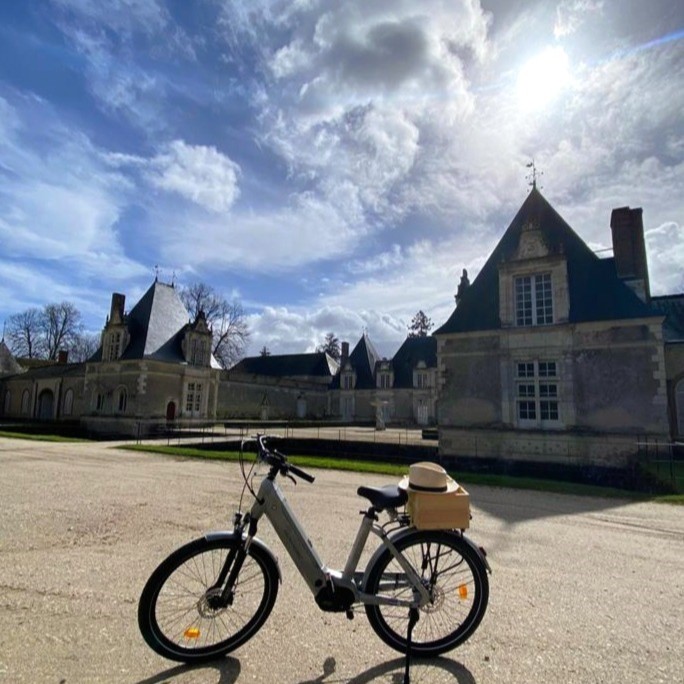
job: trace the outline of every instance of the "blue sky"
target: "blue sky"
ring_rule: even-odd
[[[77,304],[90,331],[102,328],[113,290],[124,293],[130,308],[153,281],[157,265],[162,279],[183,285],[201,280],[244,305],[252,331],[250,354],[266,345],[274,354],[313,350],[329,330],[354,344],[365,329],[382,354],[392,355],[405,336],[410,317],[421,308],[439,325],[449,316],[462,268],[474,277],[527,195],[526,164],[532,157],[541,171],[542,192],[575,230],[596,250],[610,247],[609,212],[617,206],[643,206],[652,290],[656,294],[684,292],[684,5],[667,0],[478,1],[474,0],[314,0],[230,2],[223,0],[28,0],[0,3],[0,320],[27,308],[65,299]]]

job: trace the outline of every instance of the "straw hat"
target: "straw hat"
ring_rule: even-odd
[[[409,465],[409,475],[404,477],[399,484],[400,488],[415,491],[439,493],[447,493],[457,491],[458,485],[447,473],[440,465],[430,462],[420,462]]]

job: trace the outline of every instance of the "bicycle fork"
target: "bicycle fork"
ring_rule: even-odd
[[[244,564],[251,541],[256,533],[257,520],[249,520],[249,529],[247,537],[243,538],[244,525],[241,513],[235,513],[234,530],[235,536],[240,542],[231,549],[215,582],[207,591],[207,600],[210,606],[214,608],[230,606],[233,602],[235,584]]]

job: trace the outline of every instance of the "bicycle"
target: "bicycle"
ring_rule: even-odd
[[[343,612],[351,619],[357,606],[363,605],[372,629],[388,646],[406,655],[406,682],[411,654],[429,657],[451,650],[469,638],[478,627],[487,609],[489,586],[487,572],[491,572],[484,550],[465,536],[462,530],[418,530],[411,526],[409,516],[399,510],[407,503],[408,493],[395,484],[382,487],[360,486],[356,493],[370,501],[342,571],[327,568],[318,555],[276,481],[278,476],[314,482],[314,477],[294,465],[282,453],[265,445],[269,437],[256,436],[257,458],[247,473],[241,447],[240,465],[244,481],[240,505],[234,517],[232,531],[211,532],[177,549],[153,571],[141,594],[138,610],[139,629],[148,645],[157,653],[175,662],[198,663],[217,658],[243,645],[263,626],[275,603],[281,578],[277,560],[267,546],[256,537],[258,524],[263,515],[270,521],[322,611]],[[381,540],[363,572],[356,569],[371,532]],[[269,470],[254,491],[255,465],[264,462]],[[250,511],[243,514],[240,509],[246,489],[255,499]],[[379,514],[384,512],[390,520],[380,525]]]

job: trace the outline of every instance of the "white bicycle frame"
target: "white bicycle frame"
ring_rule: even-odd
[[[356,601],[364,604],[420,607],[430,602],[429,593],[414,569],[392,542],[385,531],[375,523],[375,515],[368,512],[364,515],[343,571],[330,569],[323,563],[294,513],[281,489],[275,481],[265,477],[261,483],[256,500],[249,514],[250,521],[257,522],[264,514],[272,525],[303,578],[314,595],[327,585],[345,588],[352,592]],[[363,573],[357,573],[357,566],[371,531],[379,537],[383,546],[389,550],[406,574],[406,578],[413,589],[413,600],[401,599],[366,593],[361,590]],[[248,545],[251,540],[248,536]]]

